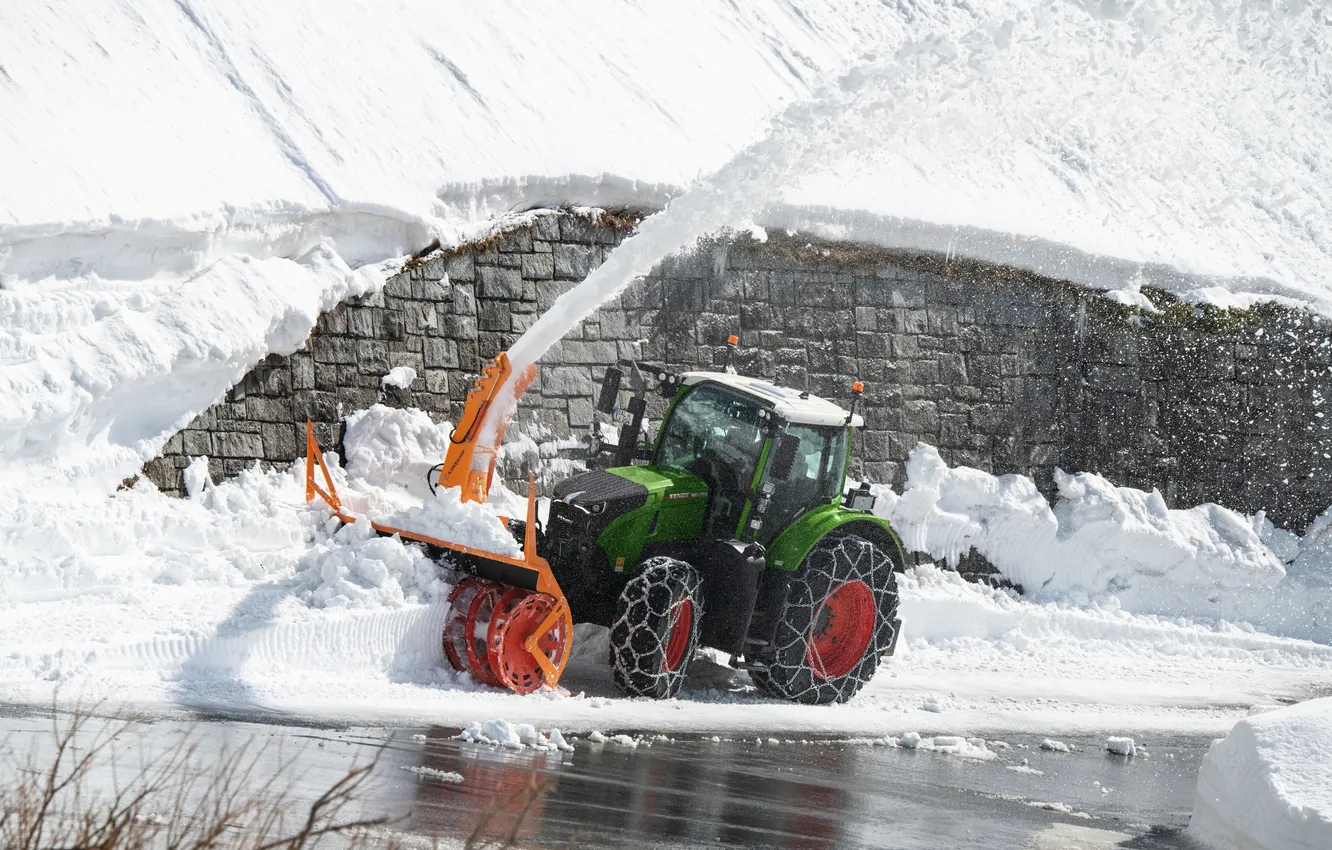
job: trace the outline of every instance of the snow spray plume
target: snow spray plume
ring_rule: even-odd
[[[1134,218],[1113,241],[1122,257],[1172,257],[1189,276],[1168,288],[1190,290],[1221,272],[1254,276],[1251,290],[1295,296],[1310,294],[1269,276],[1300,282],[1300,267],[1325,268],[1332,253],[1332,234],[1314,222],[1306,234],[1272,230],[1273,191],[1293,173],[1332,173],[1332,155],[1317,146],[1321,131],[1301,134],[1307,140],[1254,158],[1246,141],[1263,128],[1278,129],[1297,115],[1325,114],[1325,106],[1292,82],[1327,77],[1325,38],[1314,38],[1323,13],[1302,2],[1287,2],[1262,15],[1234,0],[1116,4],[1050,0],[958,35],[923,33],[885,60],[860,64],[775,117],[767,134],[649,218],[580,284],[565,294],[520,338],[508,354],[517,372],[536,362],[554,342],[666,257],[688,248],[700,237],[752,217],[789,188],[834,163],[848,167],[847,181],[869,172],[909,217],[921,192],[955,196],[960,216],[1004,232],[1014,229],[1100,253],[1105,236],[1087,237],[1082,225],[1117,218],[1114,196],[1140,196],[1165,209],[1187,196],[1189,210],[1233,209],[1228,216],[1159,224]],[[491,408],[482,432],[490,436],[517,404],[512,397]],[[1302,191],[1318,207],[1332,208],[1332,185],[1308,184]],[[1031,204],[1032,186],[1048,186],[1050,202]],[[992,210],[995,192],[1008,196],[1012,205]],[[1206,145],[1199,146],[1199,127],[1216,128]],[[1273,105],[1272,91],[1299,102]],[[1048,270],[1074,279],[1078,268]]]

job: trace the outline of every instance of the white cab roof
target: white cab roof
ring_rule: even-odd
[[[711,381],[731,387],[769,401],[777,414],[791,423],[817,425],[843,425],[847,423],[848,411],[827,400],[807,394],[802,397],[802,391],[776,386],[766,381],[741,375],[717,372],[685,372],[682,377],[684,385],[689,386],[705,381]],[[849,423],[857,428],[863,426],[863,418],[857,413]]]

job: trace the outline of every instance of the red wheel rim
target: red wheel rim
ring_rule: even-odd
[[[677,602],[672,608],[670,614],[670,630],[663,663],[665,671],[676,671],[683,660],[691,635],[693,617],[691,600],[686,598]]]
[[[488,668],[493,672],[499,685],[506,686],[501,672],[502,656],[501,646],[513,609],[530,591],[509,586],[497,585],[499,595],[495,605],[494,613],[486,630],[484,654]]]
[[[491,645],[491,661],[506,686],[517,693],[524,694],[535,691],[545,683],[544,674],[537,660],[526,648],[525,643],[550,613],[555,604],[553,598],[545,594],[533,593],[519,600],[510,607],[496,620],[494,632],[496,639]],[[569,634],[564,619],[560,617],[552,627],[538,637],[537,648],[558,670],[568,650]]]
[[[852,580],[835,587],[816,612],[807,649],[807,663],[818,678],[826,680],[844,676],[852,671],[863,657],[873,636],[877,611],[872,590],[864,581]]]
[[[473,600],[485,587],[485,581],[471,576],[463,578],[454,588],[449,597],[450,608],[446,616],[442,639],[443,648],[451,666],[456,670],[465,671],[469,670],[467,662],[467,621]]]
[[[496,688],[503,684],[488,662],[487,639],[502,599],[500,586],[487,581],[484,589],[476,595],[469,607],[464,626],[464,633],[468,638],[465,643],[468,669],[479,681]]]

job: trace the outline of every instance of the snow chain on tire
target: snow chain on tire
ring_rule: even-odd
[[[803,561],[791,584],[786,607],[777,629],[774,655],[766,672],[755,671],[750,674],[755,683],[768,694],[803,704],[824,704],[848,701],[875,673],[882,653],[893,644],[898,598],[894,564],[889,554],[870,541],[848,533],[832,532],[817,543]],[[874,608],[873,622],[864,622],[868,642],[862,654],[828,666],[849,667],[847,671],[836,676],[821,667],[823,660],[814,649],[819,620],[829,596],[841,588],[848,599],[857,598]]]
[[[638,571],[625,587],[620,597],[610,635],[610,664],[615,685],[628,695],[670,699],[678,693],[698,644],[703,611],[700,575],[689,563],[667,557],[654,557],[643,562]]]

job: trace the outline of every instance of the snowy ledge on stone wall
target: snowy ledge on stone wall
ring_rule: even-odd
[[[1184,510],[1169,509],[1160,493],[1115,486],[1096,474],[1055,472],[1059,496],[1052,507],[1029,477],[1018,475],[995,476],[969,467],[948,468],[935,448],[920,444],[907,459],[907,486],[901,495],[879,486],[876,512],[890,520],[908,550],[922,552],[955,565],[974,548],[1031,600],[1115,608],[1134,613],[1244,624],[1275,634],[1332,644],[1332,510],[1311,524],[1303,538],[1276,528],[1261,514],[1246,516],[1211,503]]]

